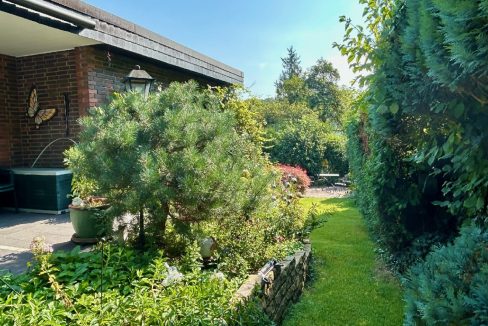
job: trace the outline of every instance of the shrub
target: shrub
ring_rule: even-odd
[[[200,90],[195,82],[182,84],[173,83],[167,89],[152,95],[146,100],[136,93],[116,94],[109,106],[93,109],[88,117],[83,118],[79,144],[66,152],[67,165],[73,170],[75,180],[108,198],[112,206],[110,213],[117,216],[125,212],[139,214],[139,239],[144,241],[146,228],[149,242],[165,249],[166,254],[172,257],[188,257],[195,243],[206,237],[214,237],[218,242],[217,255],[223,270],[233,276],[244,275],[260,266],[273,252],[277,253],[300,237],[305,219],[295,197],[290,198],[279,184],[280,176],[260,149],[261,135],[260,126],[251,110],[252,101],[242,104],[231,90]]]
[[[323,167],[324,155],[326,148],[327,131],[331,127],[319,119],[316,113],[311,113],[303,116],[298,120],[288,124],[281,130],[276,131],[276,134],[273,134],[274,139],[272,147],[268,150],[272,161],[295,166],[297,165],[305,169],[310,176],[316,175],[322,171]]]
[[[324,156],[324,170],[339,174],[343,176],[347,174],[349,170],[348,163],[346,155],[346,145],[347,139],[345,135],[339,134],[331,133],[327,135]]]
[[[405,266],[421,257],[432,242],[450,240],[465,219],[487,220],[487,190],[488,151],[486,145],[488,116],[486,108],[487,93],[477,86],[486,83],[486,69],[488,53],[485,40],[480,43],[476,38],[486,25],[479,17],[479,12],[486,12],[485,6],[479,1],[463,2],[452,0],[432,1],[428,0],[390,1],[376,2],[360,1],[365,4],[365,27],[358,27],[345,17],[340,18],[346,24],[342,45],[335,45],[348,58],[354,70],[366,74],[358,78],[367,89],[361,101],[359,112],[350,131],[350,156],[352,174],[358,190],[357,195],[359,205],[381,246]],[[416,248],[418,242],[424,243]]]
[[[273,199],[249,216],[237,216],[232,219],[224,219],[205,223],[201,225],[201,232],[206,235],[212,235],[216,240],[218,245],[217,249],[219,268],[232,276],[245,276],[249,272],[257,270],[270,259],[280,259],[291,253],[289,249],[299,247],[299,240],[303,237],[306,219],[306,215],[301,206],[294,190],[286,187],[277,181],[273,194]]]
[[[278,164],[277,167],[280,171],[282,176],[282,183],[288,184],[297,183],[297,190],[302,193],[303,193],[309,188],[311,184],[311,180],[306,171],[299,166],[295,166],[295,167],[283,164]]]
[[[461,229],[460,236],[451,244],[444,246],[438,247],[429,254],[424,261],[412,267],[406,275],[404,282],[406,306],[405,325],[416,325],[420,324],[435,325],[460,324],[483,325],[488,323],[488,232],[474,226],[466,226]]]
[[[140,215],[140,241],[144,240],[145,220],[149,220],[152,240],[163,244],[168,224],[189,224],[217,218],[221,219],[252,215],[255,209],[271,199],[269,189],[275,178],[255,138],[259,136],[258,127],[247,129],[248,124],[238,125],[236,115],[241,119],[252,118],[238,113],[246,111],[223,107],[221,96],[209,90],[201,90],[194,81],[183,84],[173,83],[166,90],[150,95],[146,101],[140,94],[132,93],[116,94],[109,105],[91,110],[90,115],[81,119],[80,143],[66,152],[66,164],[73,171],[75,182],[80,180],[93,186],[98,193],[108,198],[112,205],[112,214],[118,216],[125,211]]]

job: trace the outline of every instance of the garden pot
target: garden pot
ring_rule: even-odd
[[[103,212],[109,207],[108,205],[92,208],[80,207],[71,205],[69,206],[70,212],[70,218],[75,232],[78,239],[93,239],[100,238],[107,235],[110,235],[112,231],[113,219],[110,219],[103,216]]]

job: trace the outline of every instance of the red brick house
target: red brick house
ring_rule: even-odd
[[[123,79],[135,65],[139,65],[159,83],[166,85],[173,81],[196,80],[203,85],[225,85],[244,82],[242,72],[111,14],[77,0],[0,0],[0,167],[30,167],[46,145],[55,140],[61,138],[48,148],[36,163],[36,167],[62,167],[62,152],[72,144],[67,137],[76,139],[79,128],[76,120],[86,113],[88,108],[104,103],[112,91],[124,91]],[[33,118],[26,114],[28,105],[27,100],[34,86],[36,90],[40,109],[56,108],[56,112],[53,118],[37,126]]]

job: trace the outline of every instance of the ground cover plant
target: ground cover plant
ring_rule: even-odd
[[[327,221],[324,227],[315,229],[311,234],[310,238],[313,244],[313,252],[314,258],[312,280],[304,292],[299,302],[291,308],[283,324],[288,325],[395,325],[401,324],[403,312],[402,291],[400,284],[389,272],[385,272],[377,262],[377,257],[374,251],[375,245],[369,236],[366,226],[353,202],[348,199],[329,199],[307,198],[302,201],[308,208],[316,204],[318,212],[327,212]]]
[[[42,242],[37,241],[35,251],[37,262],[28,273],[15,276],[10,274],[1,276],[0,291],[0,324],[5,325],[148,325],[169,325],[264,324],[268,323],[266,316],[251,303],[246,306],[230,305],[232,296],[240,284],[240,279],[226,277],[222,272],[210,271],[200,272],[200,263],[189,256],[170,261],[162,251],[153,250],[142,253],[134,249],[107,244],[90,252],[80,252],[79,247],[70,252],[58,252],[53,254],[44,251]]]

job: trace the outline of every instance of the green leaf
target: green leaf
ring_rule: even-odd
[[[437,157],[437,156],[439,149],[438,147],[434,147],[430,152],[430,156],[427,162],[430,165],[432,165]]]
[[[397,112],[398,114],[399,109],[399,105],[396,103],[394,103],[390,105],[390,112],[395,115]]]
[[[386,105],[382,104],[377,107],[377,111],[379,114],[383,114],[387,112],[388,112],[388,107]]]
[[[485,205],[484,199],[482,197],[478,197],[476,204],[476,209],[479,210],[483,209]]]
[[[465,110],[464,104],[461,102],[459,102],[453,109],[453,113],[455,118],[459,119],[463,114]]]
[[[477,198],[474,196],[472,196],[465,200],[463,206],[468,209],[470,209],[475,208],[475,207],[477,203]]]

